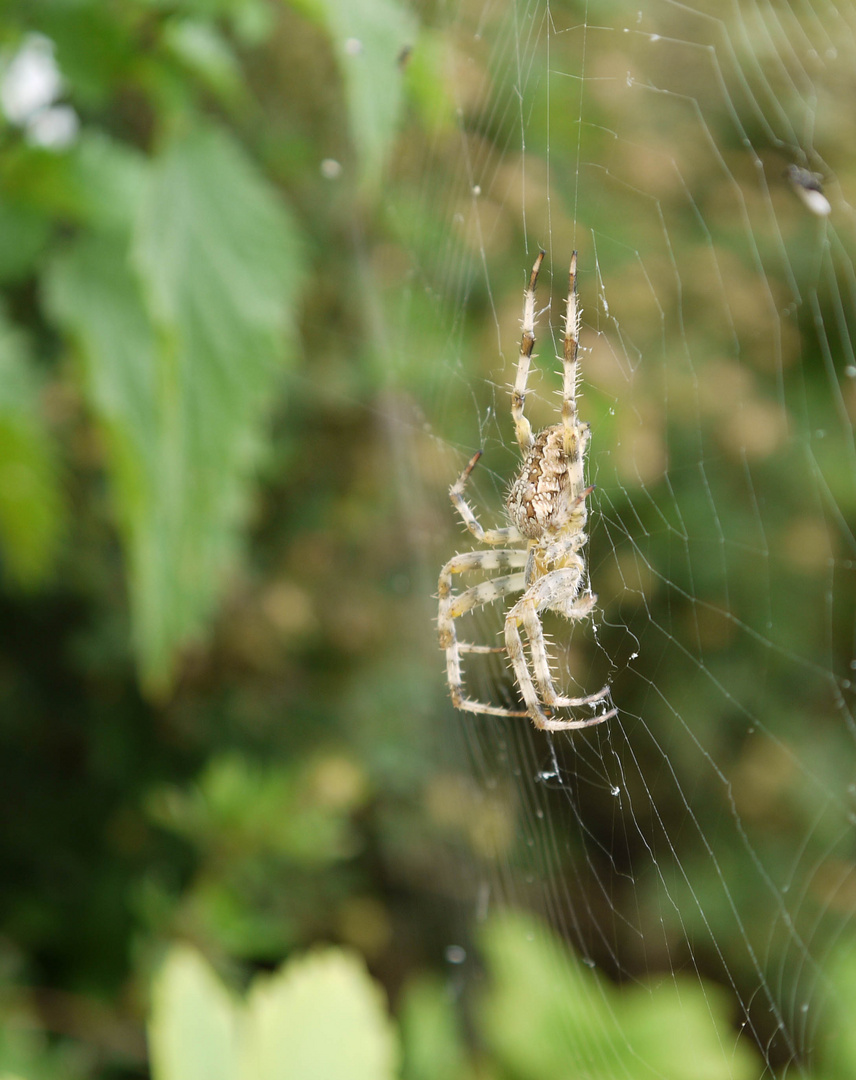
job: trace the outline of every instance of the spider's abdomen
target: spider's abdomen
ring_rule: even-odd
[[[562,425],[554,425],[543,430],[537,435],[509,492],[507,506],[512,521],[523,535],[530,539],[537,539],[564,526],[568,522],[569,504],[583,488],[583,470],[582,455],[587,425],[580,428],[581,443],[570,457],[564,450],[564,429]]]

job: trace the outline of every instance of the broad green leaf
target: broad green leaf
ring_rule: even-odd
[[[63,506],[56,461],[51,439],[41,412],[38,383],[24,336],[0,314],[0,539],[4,568],[20,585],[31,586],[46,578],[53,567],[63,524]]]
[[[165,23],[162,39],[171,51],[225,106],[245,100],[247,95],[240,67],[230,45],[214,24],[207,20],[174,17]]]
[[[418,110],[425,128],[430,131],[439,131],[442,127],[450,130],[455,123],[455,100],[447,77],[449,41],[448,36],[424,26],[419,31],[418,41],[407,59],[404,72],[405,85],[410,99]]]
[[[83,129],[69,160],[69,174],[66,183],[76,194],[75,216],[91,228],[100,232],[115,232],[126,236],[143,194],[148,172],[148,161],[142,153],[128,144],[108,136],[99,130]]]
[[[404,91],[399,59],[404,48],[413,45],[417,29],[416,20],[399,0],[296,0],[294,5],[325,25],[331,37],[345,84],[350,131],[358,157],[360,185],[372,191],[378,187],[401,119]]]
[[[342,950],[328,949],[291,962],[272,977],[256,979],[248,1000],[248,1032],[240,1080],[389,1080],[396,1076],[398,1051],[393,1027],[381,989],[372,981],[360,957]]]
[[[612,1080],[616,1076],[656,1076],[664,1080],[752,1080],[762,1066],[746,1040],[739,1040],[730,1028],[727,994],[690,978],[664,980],[660,986],[613,987],[599,974],[585,967],[556,935],[522,915],[508,915],[492,920],[483,936],[493,986],[483,1002],[484,1033],[488,1044],[517,1077],[538,1080],[550,1075],[555,1080],[574,1080],[583,1074],[591,1080]]]
[[[399,1010],[404,1057],[403,1074],[405,1080],[449,1080],[465,1077],[466,1059],[462,1038],[462,1027],[458,1005],[447,986],[441,981],[425,977],[411,983],[405,990]]]
[[[589,972],[550,931],[524,916],[510,914],[490,920],[483,933],[483,945],[491,978],[491,990],[482,1003],[483,1033],[499,1059],[524,1080],[539,1080],[547,1076],[560,1080],[583,1075],[593,1078],[612,1074],[598,1071],[604,1065],[614,1069],[618,1060],[608,1043],[616,1035],[607,1006]],[[606,1044],[606,1062],[602,1058],[600,1044]]]
[[[136,647],[144,685],[155,694],[169,689],[178,649],[200,637],[221,595],[238,549],[254,472],[265,447],[264,420],[277,396],[291,339],[302,268],[295,227],[282,204],[227,134],[203,127],[172,143],[152,166],[137,214],[130,254],[121,237],[81,240],[56,262],[48,279],[47,296],[52,313],[77,341],[83,358],[86,394],[105,430],[119,518],[128,559]]]
[[[176,482],[185,483],[186,463],[171,461],[167,421],[159,406],[159,360],[154,333],[128,265],[127,250],[120,241],[88,237],[55,262],[47,281],[47,297],[50,308],[79,344],[84,366],[84,390],[104,430],[109,467],[112,475],[120,527],[127,552],[137,648],[147,673],[167,672],[172,649],[189,635],[189,620],[171,602],[168,589],[174,589],[191,611],[199,586],[183,573],[181,564],[187,522],[181,507],[165,499],[160,477],[178,474]]]
[[[22,280],[34,272],[38,261],[49,240],[51,224],[47,216],[20,203],[2,199],[0,203],[0,283],[5,284]]]
[[[731,1028],[729,995],[720,987],[690,978],[665,975],[659,983],[624,988],[613,992],[614,1007],[624,1041],[623,1056],[629,1065],[632,1060],[643,1062],[669,1080],[753,1080],[763,1068],[747,1036],[741,1037]]]
[[[817,1056],[822,1069],[822,1075],[833,1080],[848,1080],[856,1074],[856,1027],[853,1022],[854,1008],[856,1001],[856,942],[842,937],[831,954],[829,962],[825,966],[825,974],[829,988],[823,1012],[823,1025],[817,1049]]]
[[[239,1044],[241,1032],[241,1014],[238,1004],[234,1002],[212,969],[198,953],[187,947],[174,947],[154,981],[148,1033],[152,1080],[236,1080],[238,1074]]]
[[[257,976],[245,1002],[234,1001],[205,960],[189,947],[175,946],[154,981],[148,1029],[153,1080],[394,1080],[399,1050],[382,991],[369,976],[360,957],[340,949],[327,949],[290,962],[272,976]]]

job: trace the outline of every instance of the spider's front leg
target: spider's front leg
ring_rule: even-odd
[[[523,539],[518,529],[514,526],[497,529],[485,530],[478,520],[474,512],[465,499],[464,492],[469,477],[484,451],[479,450],[472,457],[456,482],[451,486],[449,493],[451,501],[470,532],[477,541],[490,545],[519,542]]]
[[[571,708],[594,705],[606,698],[610,688],[605,686],[595,694],[573,698],[558,694],[554,685],[540,615],[543,611],[553,610],[573,621],[580,621],[590,614],[596,603],[594,594],[579,595],[583,579],[583,564],[579,560],[572,565],[550,571],[532,585],[508,613],[505,626],[506,646],[527,711],[537,727],[552,731],[575,729],[600,723],[616,715],[617,709],[583,720],[556,720],[547,714],[544,708]],[[531,675],[527,662],[519,628],[522,623],[529,641],[532,666]]]
[[[511,396],[511,411],[518,443],[524,456],[531,450],[534,440],[531,426],[524,413],[525,400],[529,371],[535,339],[535,288],[545,252],[541,249],[533,265],[527,287],[524,294],[524,307],[521,325],[522,333],[515,382]]]

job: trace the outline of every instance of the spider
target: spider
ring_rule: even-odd
[[[439,641],[446,654],[447,677],[454,706],[472,713],[531,718],[538,729],[550,731],[584,728],[617,716],[616,707],[584,719],[555,717],[550,710],[597,706],[609,696],[609,685],[588,696],[569,697],[559,694],[554,685],[541,619],[542,612],[553,611],[572,621],[582,621],[593,612],[597,598],[587,586],[585,562],[581,551],[586,543],[587,498],[594,489],[585,483],[584,464],[591,429],[577,415],[578,345],[580,318],[576,290],[576,251],[571,258],[564,330],[563,375],[561,422],[534,434],[523,409],[535,334],[535,288],[545,252],[541,249],[535,261],[524,296],[521,343],[515,383],[511,393],[511,413],[523,461],[505,502],[510,526],[484,530],[464,496],[465,486],[483,451],[476,452],[450,490],[451,501],[470,533],[490,550],[473,550],[456,555],[445,564],[439,578]],[[506,652],[526,710],[518,710],[487,704],[467,696],[463,687],[462,654]],[[505,615],[504,647],[481,646],[457,640],[455,621],[470,610],[522,592]],[[453,592],[454,575],[475,571],[510,571],[457,593]],[[529,663],[521,636],[521,626],[528,641]]]

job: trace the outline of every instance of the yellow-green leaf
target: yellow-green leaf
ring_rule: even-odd
[[[249,1030],[240,1080],[377,1080],[394,1080],[398,1055],[397,1043],[382,991],[370,978],[361,959],[346,951],[330,949],[292,962],[271,978],[256,980],[249,998]]]
[[[240,1010],[210,966],[198,953],[188,947],[177,946],[173,948],[153,983],[151,1011],[148,1031],[150,1058],[153,1080],[236,1080],[237,1075],[241,1029]]]

